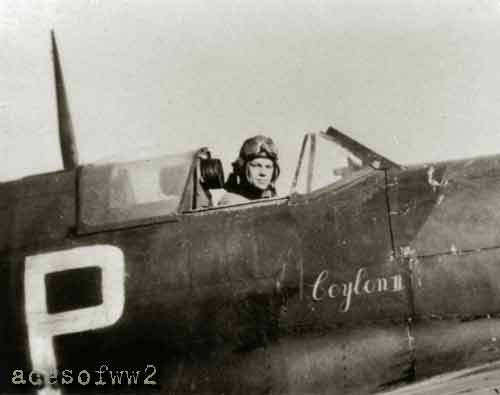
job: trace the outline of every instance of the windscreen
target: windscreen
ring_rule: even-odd
[[[304,153],[299,171],[299,175],[295,191],[299,193],[306,193],[314,191],[329,185],[352,179],[359,172],[367,168],[359,157],[341,146],[330,140],[314,135],[308,135],[304,149]]]

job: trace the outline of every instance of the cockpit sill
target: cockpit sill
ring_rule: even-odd
[[[211,207],[206,207],[190,210],[183,211],[179,214],[183,215],[213,213],[223,211],[225,212],[234,210],[247,209],[257,207],[278,205],[282,204],[286,202],[290,199],[290,195],[286,195],[288,196],[283,196],[253,200],[246,202],[228,205],[218,205]]]

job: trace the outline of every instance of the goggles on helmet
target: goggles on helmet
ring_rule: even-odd
[[[240,151],[240,158],[246,160],[250,160],[258,157],[262,157],[271,159],[275,162],[278,158],[278,151],[276,146],[272,139],[263,135],[259,135],[254,137],[247,139],[244,143]]]

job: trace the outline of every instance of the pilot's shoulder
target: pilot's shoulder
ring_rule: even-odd
[[[250,201],[250,200],[246,198],[241,195],[229,192],[226,192],[221,198],[218,203],[218,206],[222,206],[229,205],[244,203]]]

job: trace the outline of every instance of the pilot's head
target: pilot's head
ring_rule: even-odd
[[[262,135],[258,135],[245,140],[241,148],[238,159],[233,164],[234,171],[240,179],[242,184],[254,190],[258,193],[260,191],[265,198],[264,193],[270,191],[271,195],[275,195],[275,191],[274,184],[280,173],[280,169],[278,163],[278,151],[276,146],[271,138]]]

